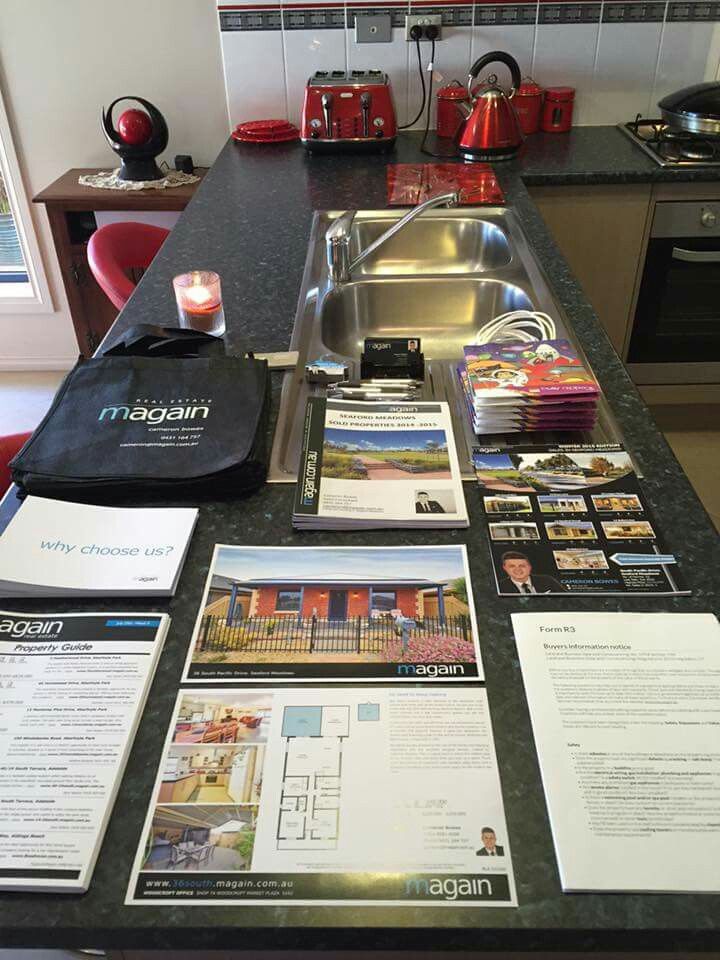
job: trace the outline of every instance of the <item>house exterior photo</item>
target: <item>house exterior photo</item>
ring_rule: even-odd
[[[369,618],[387,615],[394,610],[400,610],[405,617],[414,619],[429,615],[442,619],[446,616],[446,598],[454,607],[461,604],[446,582],[417,578],[378,579],[368,575],[336,580],[305,578],[270,578],[251,581],[235,581],[228,578],[213,577],[205,609],[206,614],[225,617],[228,623],[254,617],[318,619],[325,620],[345,620],[357,617]]]

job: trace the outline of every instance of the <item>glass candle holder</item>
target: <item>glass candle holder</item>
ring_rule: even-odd
[[[217,273],[210,271],[193,271],[176,276],[172,281],[176,299],[180,327],[193,329],[220,337],[225,331],[225,321],[221,293],[220,279]]]

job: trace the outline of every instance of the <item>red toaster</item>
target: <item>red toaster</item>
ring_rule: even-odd
[[[301,140],[309,150],[321,151],[388,149],[394,144],[397,132],[396,120],[388,75],[379,70],[316,71],[307,82],[301,121]]]

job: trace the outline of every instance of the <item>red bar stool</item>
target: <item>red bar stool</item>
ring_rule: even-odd
[[[0,496],[3,496],[12,483],[12,475],[9,467],[9,463],[32,434],[30,433],[24,433],[0,437]]]
[[[123,308],[136,286],[136,282],[128,275],[129,271],[147,268],[169,234],[168,230],[152,225],[132,221],[109,224],[92,233],[88,246],[88,262],[93,275],[106,295],[119,310]]]

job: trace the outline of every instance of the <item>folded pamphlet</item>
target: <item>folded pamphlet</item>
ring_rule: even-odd
[[[357,402],[311,397],[306,408],[303,448],[292,524],[299,528],[326,529],[383,528],[445,528],[468,527],[468,519],[448,404],[443,402],[393,403]]]
[[[495,447],[475,448],[473,460],[481,491],[498,594],[510,596],[548,594],[596,594],[677,595],[690,593],[683,580],[675,556],[666,550],[657,532],[657,523],[647,506],[629,455],[620,445],[585,445]]]
[[[103,507],[28,496],[0,538],[0,597],[173,596],[199,512],[194,508],[145,508]]]

